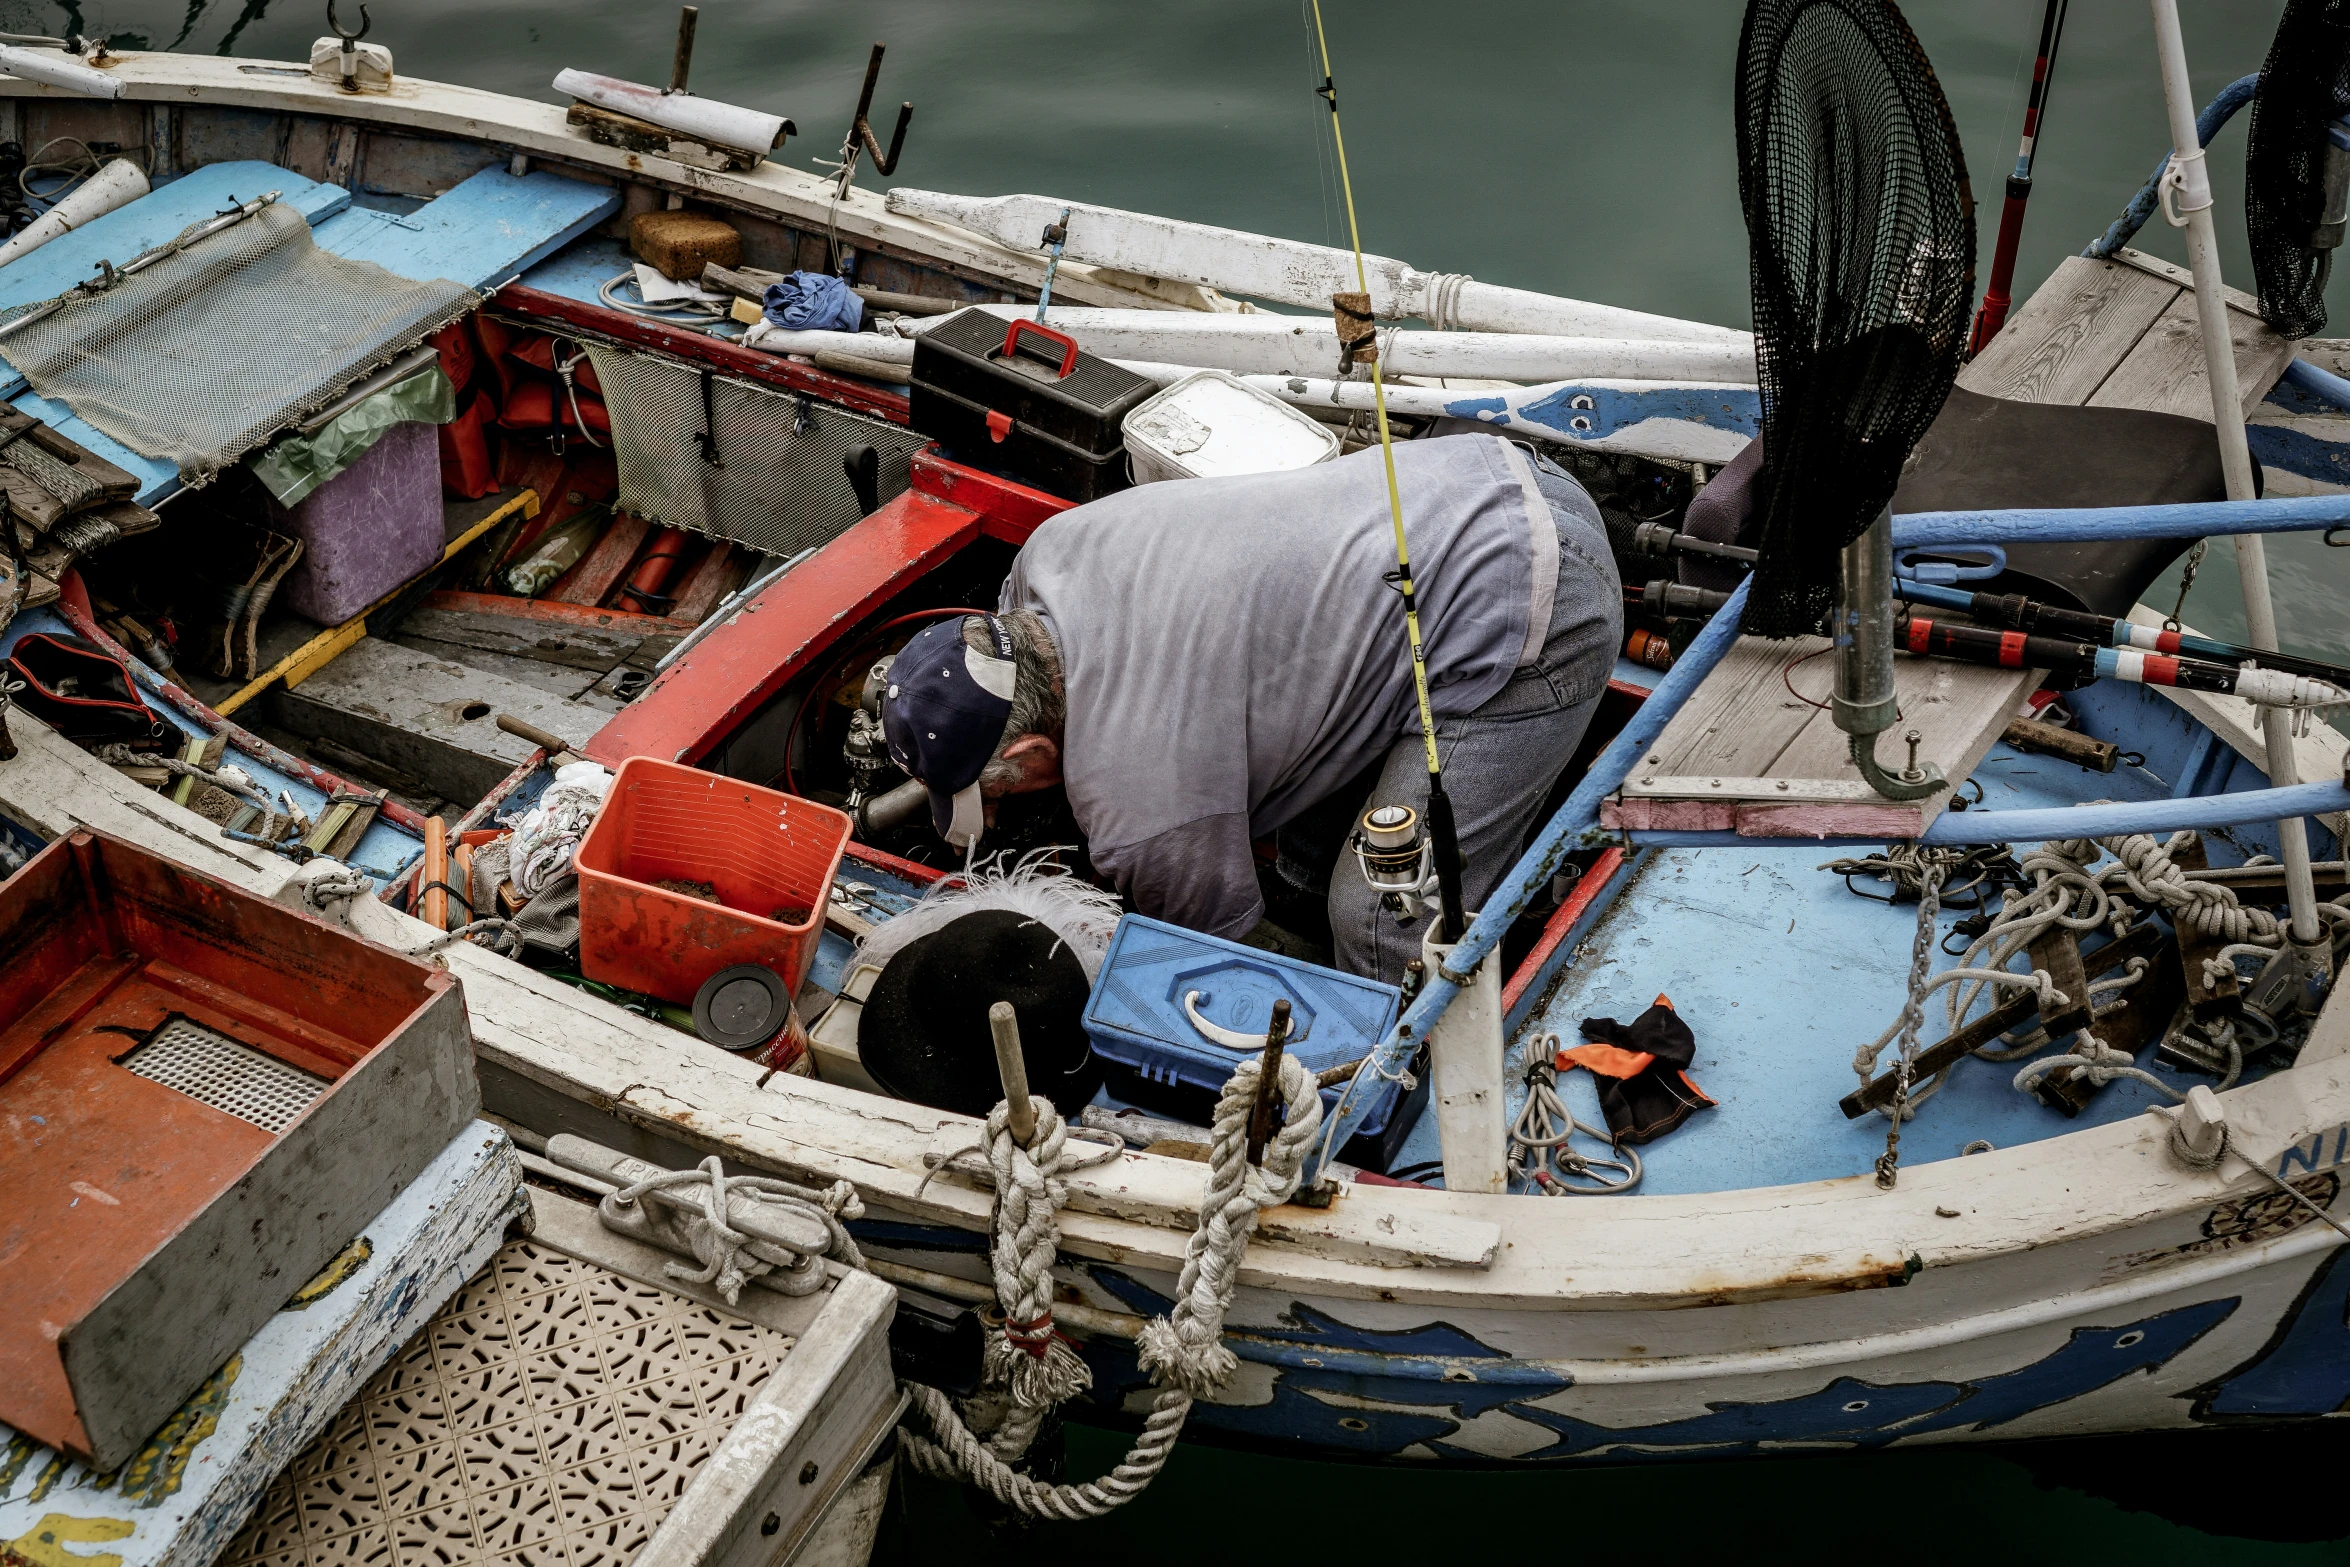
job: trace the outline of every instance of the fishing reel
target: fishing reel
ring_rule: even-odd
[[[1366,882],[1381,895],[1381,903],[1403,924],[1409,924],[1434,902],[1439,887],[1434,868],[1434,847],[1418,812],[1403,805],[1384,805],[1367,810],[1349,841]]]

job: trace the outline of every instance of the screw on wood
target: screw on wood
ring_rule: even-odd
[[[1277,1087],[1286,1041],[1291,1025],[1291,1003],[1285,998],[1276,1000],[1273,1004],[1248,1131],[1247,1158],[1251,1164],[1260,1164],[1266,1147],[1273,1133],[1279,1100]]]
[[[1029,1088],[1015,1011],[1008,1002],[998,1001],[989,1008],[989,1020],[1000,1077],[1008,1109],[1008,1124],[1015,1141],[1023,1147],[1029,1146],[1034,1139],[1037,1123]]]

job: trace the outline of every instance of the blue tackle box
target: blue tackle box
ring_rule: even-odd
[[[1361,1058],[1389,1032],[1401,1009],[1401,992],[1394,986],[1259,950],[1137,915],[1121,918],[1082,1019],[1094,1049],[1108,1064],[1111,1093],[1204,1126],[1211,1123],[1215,1101],[1240,1060],[1261,1051],[1274,1001],[1287,998],[1292,1009],[1287,1051],[1316,1073]],[[1416,1087],[1408,1094],[1394,1081],[1361,1084],[1356,1093],[1372,1095],[1370,1113],[1339,1157],[1384,1173],[1427,1101],[1427,1072],[1416,1064]],[[1325,1111],[1335,1111],[1341,1088],[1324,1090]]]

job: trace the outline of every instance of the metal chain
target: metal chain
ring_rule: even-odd
[[[2181,628],[2184,605],[2208,550],[2208,540],[2198,540],[2187,553],[2185,566],[2174,610],[2164,623],[2164,629],[2175,632]]]
[[[1914,1065],[1919,1052],[1918,1041],[1930,973],[1933,938],[1940,905],[1940,891],[1947,867],[1937,858],[1927,857],[1921,867],[1919,915],[1914,939],[1908,989],[1900,1019],[1894,1094],[1890,1105],[1886,1149],[1874,1167],[1879,1188],[1890,1190],[1897,1184],[1901,1127],[1906,1115]]]

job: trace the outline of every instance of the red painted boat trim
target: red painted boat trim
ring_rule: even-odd
[[[366,793],[324,768],[296,757],[223,717],[177,684],[165,679],[101,629],[80,604],[78,592],[63,593],[54,606],[75,632],[108,652],[172,707],[210,733],[221,737],[232,747],[262,761],[278,771],[297,777],[330,796],[339,793]],[[424,818],[415,811],[386,798],[378,815],[414,833],[422,833]]]
[[[803,392],[850,409],[901,424],[909,423],[909,400],[865,381],[837,376],[783,357],[747,349],[717,338],[516,284],[497,291],[491,309],[527,317],[551,329],[567,326],[697,363],[792,392]]]
[[[979,512],[983,533],[1019,545],[1046,519],[1071,508],[1075,503],[1009,479],[958,463],[942,455],[935,446],[918,451],[911,460],[910,482],[914,491]]]
[[[1548,958],[1560,947],[1608,883],[1621,872],[1627,856],[1622,848],[1608,848],[1601,853],[1546,923],[1541,936],[1505,983],[1502,1006],[1505,1017],[1517,1005],[1527,985],[1545,969]]]
[[[689,764],[698,763],[818,655],[893,597],[982,534],[982,518],[971,510],[911,490],[854,525],[756,596],[708,634],[588,741],[585,754],[612,767],[636,754]]]
[[[880,870],[886,871],[926,886],[945,878],[949,873],[852,841],[846,846],[845,855]]]

